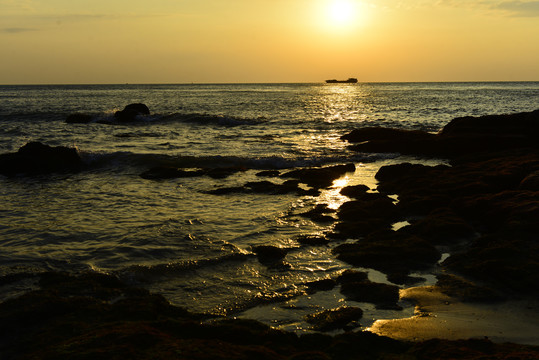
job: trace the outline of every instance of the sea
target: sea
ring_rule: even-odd
[[[407,161],[431,164],[444,163],[444,159],[428,160],[392,154],[352,153],[339,137],[354,129],[371,125],[436,132],[455,117],[530,111],[539,109],[539,82],[476,82],[468,83],[233,84],[0,85],[0,153],[15,152],[27,142],[37,141],[53,146],[77,147],[85,165],[82,172],[0,178],[0,302],[35,288],[38,274],[49,270],[76,273],[94,271],[116,275],[128,283],[163,295],[173,304],[211,315],[255,319],[280,329],[298,332],[312,331],[305,315],[346,305],[362,307],[364,314],[360,328],[368,328],[375,320],[408,317],[414,312],[412,304],[401,303],[403,310],[379,310],[371,304],[348,301],[337,289],[315,293],[306,292],[306,283],[335,277],[352,266],[337,260],[331,248],[350,240],[332,240],[329,245],[309,246],[297,242],[299,235],[325,235],[332,231],[333,222],[317,222],[301,215],[320,204],[336,209],[349,199],[339,193],[343,186],[365,184],[376,192],[375,172],[383,165]],[[317,195],[241,193],[215,194],[210,191],[224,187],[238,187],[248,182],[265,180],[279,183],[279,178],[260,178],[259,173],[265,170],[284,171],[306,167],[317,167],[353,163],[357,168]],[[155,166],[170,166],[185,169],[242,169],[225,178],[203,176],[157,180],[141,178],[142,173]],[[132,123],[116,123],[113,114],[131,103],[146,103],[151,115],[138,117]],[[278,265],[260,261],[252,250],[261,244],[285,248],[289,251]],[[93,116],[88,124],[66,124],[66,117],[76,112]],[[369,273],[371,281],[388,282],[385,275],[371,269],[355,268]],[[435,282],[436,269],[414,275],[423,277],[425,286]]]

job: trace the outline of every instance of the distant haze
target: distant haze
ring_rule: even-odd
[[[539,1],[517,0],[365,0],[120,0],[0,0],[0,84],[125,83],[213,83],[320,82],[326,79],[356,77],[362,82],[419,81],[539,81]]]

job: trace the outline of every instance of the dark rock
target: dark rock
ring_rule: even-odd
[[[263,264],[269,265],[282,264],[282,261],[290,249],[267,245],[252,246],[252,250],[255,254],[260,262]]]
[[[336,281],[332,279],[322,279],[324,280],[319,280],[305,283],[305,284],[308,288],[307,292],[311,294],[320,291],[328,291],[333,289],[336,285]]]
[[[366,193],[370,196],[365,196],[359,200],[348,201],[341,205],[338,211],[338,218],[343,221],[350,221],[363,219],[380,218],[385,218],[389,221],[396,216],[396,206],[391,198],[381,194],[375,193]]]
[[[306,212],[300,214],[301,216],[306,217],[316,222],[332,222],[336,220],[333,216],[329,215],[336,212],[336,210],[330,208],[325,204],[318,204],[312,209]]]
[[[483,135],[487,134],[502,135],[514,135],[535,136],[539,135],[539,109],[531,112],[525,112],[513,114],[493,115],[488,115],[477,117],[471,116],[456,118],[443,127],[440,133],[441,136],[452,136],[468,134],[472,134]]]
[[[397,216],[397,208],[392,199],[383,194],[375,193],[364,193],[360,196],[356,193],[357,200],[350,201],[342,204],[337,213],[340,222],[335,225],[333,236],[339,238],[359,238],[367,235],[373,231],[385,228],[389,228],[390,224],[394,221]]]
[[[396,304],[399,299],[399,289],[397,286],[371,282],[368,278],[368,273],[355,270],[345,270],[337,279],[337,283],[341,285],[341,293],[346,295],[347,299],[360,302],[367,302],[376,304],[378,308],[399,309],[398,305]]]
[[[356,327],[360,325],[356,323],[363,315],[362,309],[355,307],[348,307],[345,306],[334,309],[326,310],[313,314],[307,315],[304,320],[313,325],[313,330],[324,331],[329,331],[339,329]]]
[[[75,148],[70,148],[62,146],[53,147],[37,142],[30,142],[19,149],[17,153],[0,154],[0,174],[8,176],[12,176],[20,174],[27,175],[31,175],[46,174],[58,172],[72,172],[81,170],[83,164],[78,152]]]
[[[66,123],[87,123],[91,122],[93,118],[91,115],[82,113],[73,113],[75,114],[70,114],[66,119]]]
[[[342,195],[347,196],[351,198],[356,198],[365,196],[366,192],[370,190],[368,186],[364,185],[354,185],[352,186],[348,186],[341,189],[340,192]]]
[[[528,232],[515,229],[498,232],[483,236],[473,242],[470,247],[454,254],[444,261],[443,265],[453,271],[465,276],[469,279],[482,282],[483,284],[491,287],[498,291],[513,292],[520,294],[539,295],[539,291],[536,285],[539,281],[539,245],[536,231]]]
[[[391,273],[387,275],[387,280],[395,284],[401,285],[405,285],[409,286],[418,284],[423,282],[427,280],[426,279],[421,277],[411,276],[405,274],[399,273]]]
[[[450,208],[437,208],[424,218],[400,230],[402,232],[418,236],[434,244],[449,244],[463,241],[461,240],[472,238],[475,234],[474,230],[462,217],[458,215]]]
[[[361,302],[366,302],[375,304],[378,309],[401,309],[397,304],[399,297],[399,287],[392,285],[380,283],[375,283],[367,280],[356,282],[345,282],[341,283],[341,293],[345,295],[349,300]]]
[[[433,245],[422,239],[417,237],[399,233],[392,231],[377,231],[368,235],[366,239],[351,243],[339,245],[333,251],[337,254],[338,259],[349,263],[355,266],[358,266],[375,269],[387,273],[397,273],[401,272],[405,274],[412,270],[416,270],[428,268],[434,265],[440,257],[440,254]]]
[[[347,173],[355,172],[355,164],[347,164],[345,165],[337,165],[320,168],[311,168],[292,170],[281,175],[281,177],[298,179],[301,182],[315,188],[326,188],[331,186],[335,180],[343,176]]]
[[[131,122],[135,120],[137,116],[144,115],[150,115],[149,108],[144,104],[140,103],[128,104],[123,110],[115,112],[114,116],[117,121],[124,122]]]
[[[529,147],[537,148],[539,144],[538,138],[539,134],[539,109],[533,112],[504,115],[490,115],[479,117],[456,118],[446,125],[439,134],[435,135],[419,131],[378,128],[369,128],[357,129],[342,137],[342,139],[360,144],[350,147],[354,150],[365,152],[395,152],[406,154],[454,158],[474,153],[480,153]]]
[[[347,283],[354,283],[366,281],[368,280],[368,273],[366,272],[354,270],[346,270],[337,278],[337,282],[340,284]]]

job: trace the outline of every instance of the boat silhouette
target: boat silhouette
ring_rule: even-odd
[[[326,83],[356,83],[359,81],[355,78],[349,78],[346,80],[335,80],[337,79],[326,80]]]

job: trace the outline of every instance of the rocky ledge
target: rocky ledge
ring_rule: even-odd
[[[410,272],[436,266],[443,252],[451,255],[440,264],[445,273],[443,290],[450,293],[462,288],[462,283],[471,284],[466,288],[478,291],[478,294],[467,294],[468,298],[494,299],[532,297],[539,295],[539,289],[535,284],[539,283],[539,187],[538,177],[539,171],[539,110],[528,113],[458,118],[449,123],[436,135],[414,131],[386,129],[364,129],[356,130],[343,137],[349,141],[362,141],[354,149],[375,151],[412,153],[418,156],[444,155],[450,159],[450,165],[427,166],[419,164],[405,163],[382,167],[375,176],[378,181],[377,193],[370,193],[363,189],[344,189],[353,200],[343,205],[338,212],[339,223],[335,226],[334,237],[360,239],[355,243],[348,243],[335,248],[338,257],[356,266],[370,267],[385,272],[394,283],[406,283]],[[391,227],[393,223],[406,221],[408,225],[394,231]],[[447,275],[453,276],[452,281],[447,281]]]

